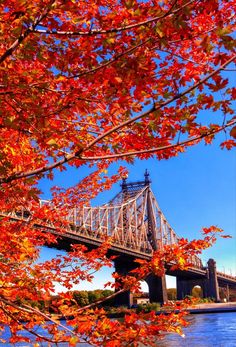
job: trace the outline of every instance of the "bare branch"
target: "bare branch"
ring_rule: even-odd
[[[226,71],[235,72],[236,70],[236,69],[232,69],[234,68],[230,69],[222,69],[222,71]]]
[[[191,143],[217,133],[235,124],[236,124],[236,120],[234,120],[216,130],[211,130],[205,133],[198,136],[192,137],[184,141],[164,146],[148,149],[143,150],[139,151],[135,151],[122,153],[108,155],[91,157],[81,156],[80,159],[87,161],[98,160],[105,159],[103,160],[110,159],[121,158],[133,156],[142,154],[151,153],[155,153],[160,151],[177,147],[181,147],[189,143]]]

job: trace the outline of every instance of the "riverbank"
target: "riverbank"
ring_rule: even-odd
[[[190,314],[218,313],[231,312],[236,312],[236,302],[229,302],[227,303],[205,303],[197,304],[186,309]],[[106,313],[107,317],[116,319],[123,318],[125,314],[129,314],[132,310],[126,309],[128,310],[118,312]],[[56,314],[52,314],[51,317],[52,319],[61,320],[65,320],[66,318],[60,315]],[[168,310],[162,310],[164,309],[156,311],[156,314],[168,314],[171,312]],[[174,312],[179,313],[179,309]],[[74,317],[67,317],[67,319],[70,318],[72,319]]]
[[[195,305],[187,309],[188,312],[192,314],[214,313],[232,312],[236,312],[236,302],[230,302],[226,303],[203,303]]]
[[[232,312],[236,312],[236,302],[230,302],[226,303],[203,303],[192,306],[186,309],[190,314],[198,314],[217,313]],[[110,318],[120,318],[124,317],[125,313],[129,313],[127,312],[119,312],[115,313],[108,314],[106,315]],[[168,310],[161,309],[161,310],[156,311],[156,314],[168,314],[171,312]],[[179,309],[174,312],[179,313]]]

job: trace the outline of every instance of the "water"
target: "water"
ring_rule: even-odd
[[[190,315],[188,318],[191,323],[191,325],[184,329],[185,339],[179,336],[174,334],[170,334],[166,336],[163,340],[157,342],[157,347],[236,347],[236,312],[229,312],[225,313],[204,314],[194,315]],[[1,347],[19,346],[20,347],[33,346],[26,343],[20,343],[14,344],[4,343],[0,343]],[[67,344],[59,344],[59,347],[67,347]],[[89,347],[89,345],[84,344],[77,347]],[[8,332],[6,331],[4,337],[7,337]],[[40,333],[40,327],[38,331]]]
[[[226,313],[219,313],[190,315],[189,318],[191,325],[184,329],[185,338],[171,334],[167,336],[164,340],[159,342],[156,346],[165,347],[236,347],[236,312],[228,312]]]

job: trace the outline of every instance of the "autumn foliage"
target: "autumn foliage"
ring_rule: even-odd
[[[230,149],[235,146],[235,110],[236,89],[232,82],[235,71],[236,52],[235,31],[236,0],[163,0],[130,0],[124,1],[106,0],[88,1],[66,0],[7,0],[0,3],[0,95],[1,99],[0,138],[0,192],[1,210],[5,215],[1,220],[0,245],[0,326],[7,325],[11,329],[10,343],[25,341],[31,346],[43,341],[49,343],[67,341],[72,346],[85,341],[97,346],[115,347],[124,346],[137,346],[139,341],[149,345],[165,331],[182,333],[183,313],[157,316],[153,313],[127,315],[123,322],[109,320],[103,310],[93,305],[86,307],[77,307],[69,293],[63,294],[57,304],[62,315],[73,317],[66,327],[38,309],[37,302],[47,300],[54,291],[56,281],[69,290],[77,283],[86,279],[92,281],[92,272],[112,263],[106,256],[110,240],[106,241],[101,248],[90,251],[77,246],[66,256],[43,263],[37,263],[40,246],[56,242],[56,237],[35,227],[41,220],[53,222],[59,233],[64,231],[65,217],[69,208],[86,204],[101,191],[108,189],[126,173],[125,168],[120,168],[115,175],[109,176],[109,166],[120,159],[132,162],[135,157],[165,159],[175,156],[202,140],[210,144],[221,130],[227,134],[221,146]],[[153,260],[149,263],[141,261],[142,267],[125,279],[127,288],[138,290],[137,282],[151,271],[161,275],[166,261],[173,261],[182,268],[189,265],[187,254],[196,254],[213,242],[218,229],[211,228],[203,240],[189,243],[185,240],[154,255]],[[62,190],[56,187],[52,190],[53,198],[51,205],[39,206],[40,191],[37,185],[43,177],[52,180],[55,170],[63,171],[75,166],[80,177],[80,167],[87,165],[88,176],[69,189]],[[11,219],[7,213],[22,210],[26,211],[27,223]],[[32,339],[18,335],[24,329],[31,333]],[[39,333],[33,328],[39,324],[45,332]]]

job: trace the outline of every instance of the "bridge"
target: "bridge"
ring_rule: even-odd
[[[145,179],[141,181],[128,183],[123,179],[120,192],[108,203],[98,207],[84,206],[81,208],[74,208],[69,210],[67,215],[68,225],[65,233],[61,234],[57,230],[51,223],[43,222],[36,226],[59,236],[56,247],[65,250],[69,250],[71,244],[81,243],[90,248],[100,246],[104,241],[104,237],[109,237],[112,241],[109,253],[117,256],[114,261],[115,271],[120,274],[126,274],[137,266],[134,260],[138,258],[150,260],[154,251],[162,250],[164,245],[169,245],[174,244],[180,239],[170,225],[161,210],[151,189],[151,182],[149,178],[149,174],[145,172]],[[209,259],[207,266],[203,266],[201,259],[197,256],[193,256],[189,259],[192,265],[186,270],[173,270],[169,263],[166,267],[166,274],[176,276],[177,280],[177,298],[181,300],[187,295],[191,295],[194,286],[199,285],[202,289],[203,297],[211,297],[220,302],[219,288],[224,288],[229,298],[229,290],[236,288],[236,277],[225,274],[217,271],[216,267],[216,263],[213,259]],[[165,276],[160,277],[150,274],[145,280],[149,288],[149,298],[151,302],[167,302],[167,293]],[[8,213],[0,212],[1,215],[9,216],[14,220],[29,220],[30,214],[23,209]],[[132,294],[128,291],[117,296],[117,305],[132,305]],[[41,200],[41,204],[49,204],[50,202]]]

